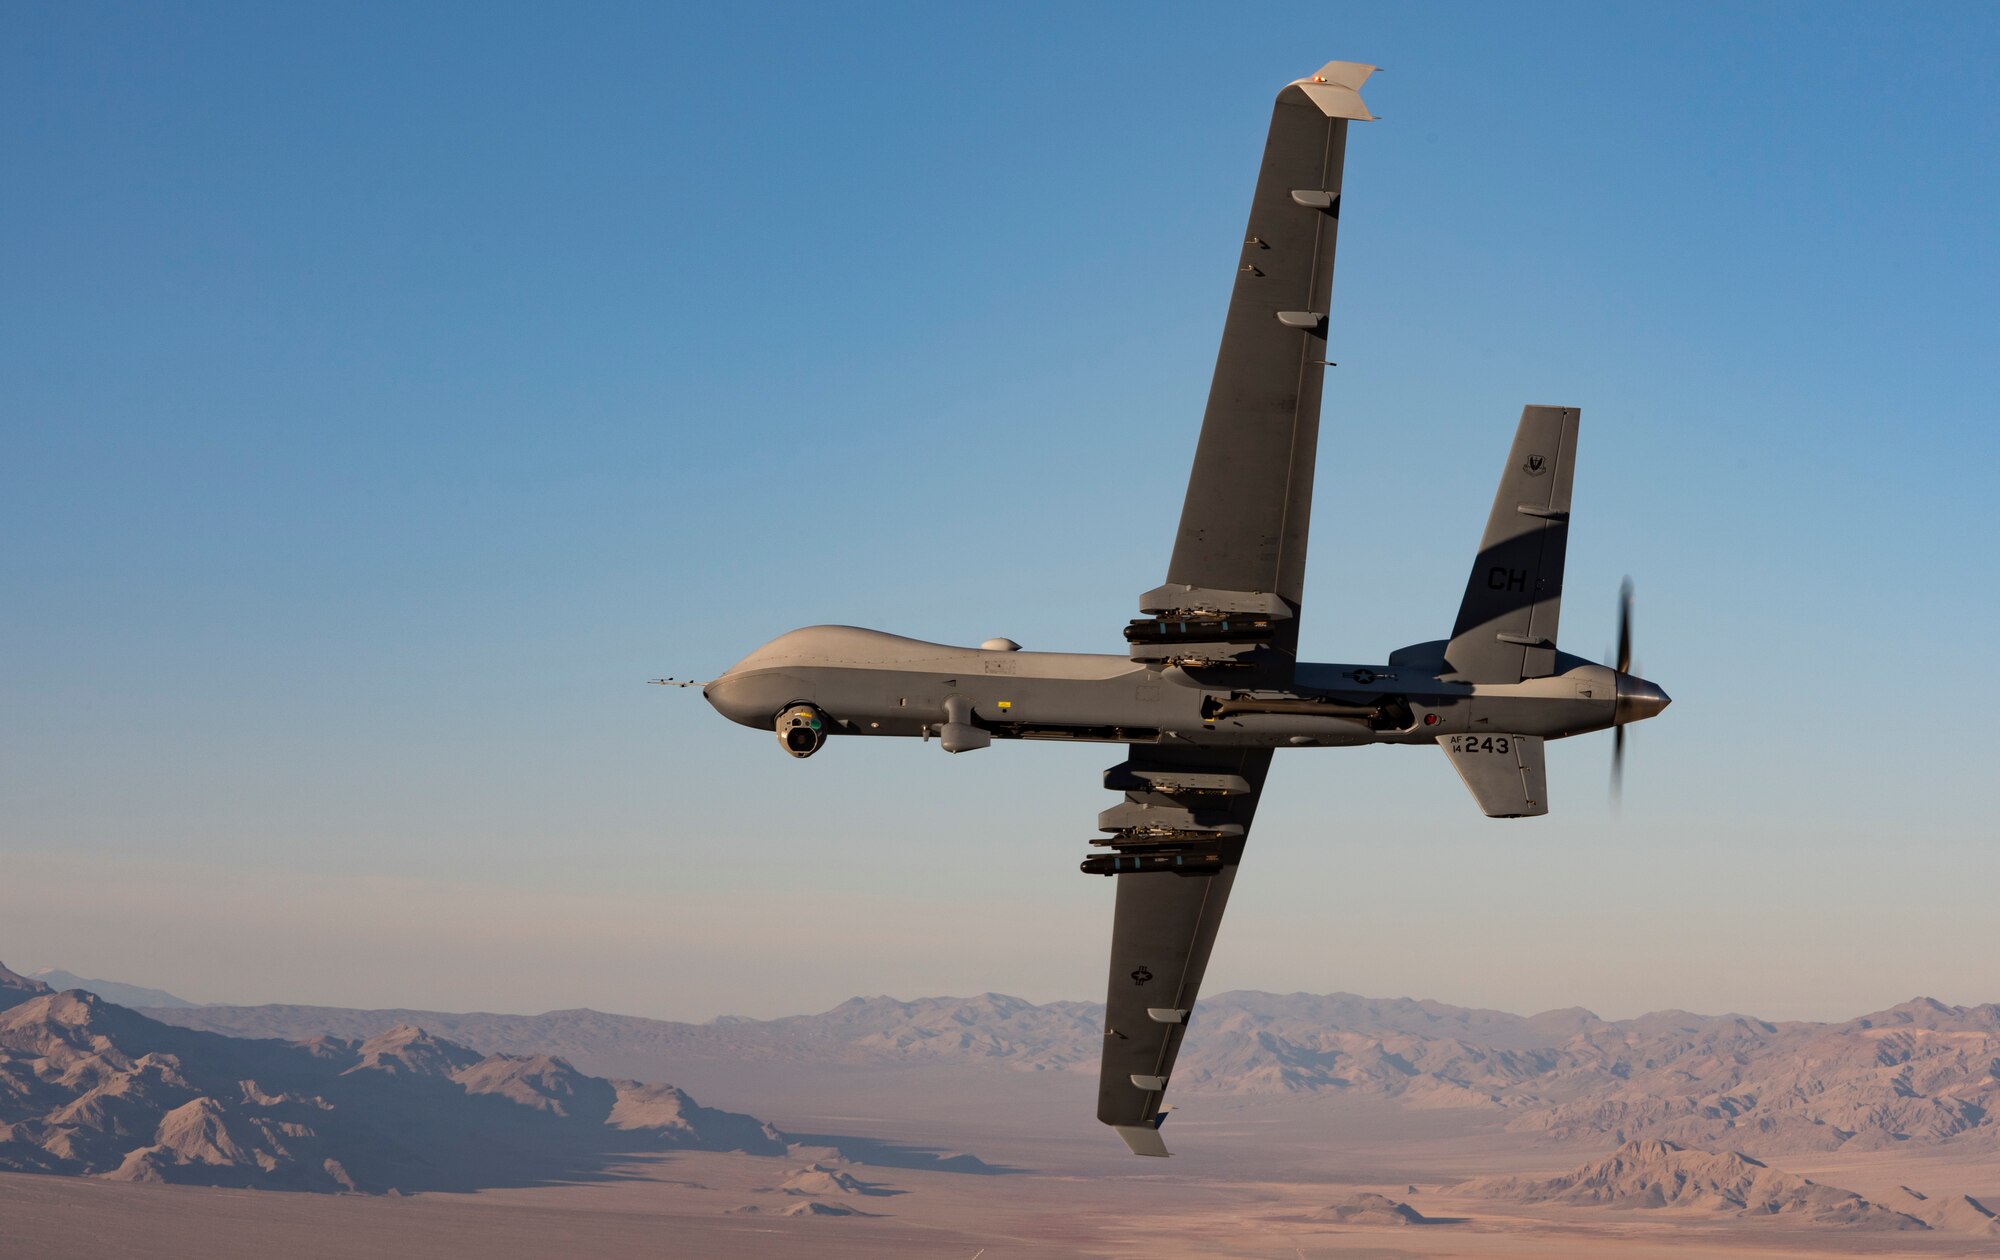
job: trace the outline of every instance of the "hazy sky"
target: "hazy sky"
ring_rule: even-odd
[[[1584,408],[1563,643],[1602,656],[1622,575],[1637,579],[1639,663],[1676,704],[1633,734],[1623,817],[1606,807],[1607,736],[1552,745],[1550,818],[1485,821],[1438,753],[1402,748],[1280,754],[1208,986],[1407,995],[1525,1011],[1581,1003],[1613,1017],[1664,1006],[1839,1018],[1924,993],[1959,1003],[2000,999],[2000,834],[1991,803],[2000,339],[1998,11],[1990,6],[572,6],[0,5],[0,9],[0,959],[167,987],[193,999],[530,1010],[572,1005],[681,1018],[819,1010],[855,993],[1101,997],[1112,883],[1076,873],[1118,748],[1005,745],[958,759],[915,741],[839,741],[807,763],[647,677],[714,673],[794,625],[847,621],[937,640],[1115,652],[1138,594],[1162,580],[1273,93],[1332,57],[1384,64],[1350,139],[1304,645],[1314,658],[1365,662],[1446,632],[1522,404]]]

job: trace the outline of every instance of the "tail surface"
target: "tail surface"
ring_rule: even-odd
[[[1450,668],[1466,681],[1511,683],[1553,674],[1580,410],[1572,407],[1525,406],[1445,655]]]

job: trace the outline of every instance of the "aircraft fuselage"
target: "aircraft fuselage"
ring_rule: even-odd
[[[786,742],[788,714],[811,709],[822,734],[939,738],[950,752],[982,747],[995,738],[1261,747],[1434,743],[1442,736],[1537,735],[1553,739],[1603,729],[1659,711],[1667,699],[1652,683],[1561,652],[1552,675],[1506,684],[1459,681],[1442,659],[1442,643],[1406,648],[1385,665],[1298,663],[1285,686],[1270,687],[1268,674],[1234,669],[1163,667],[1117,655],[1000,650],[942,645],[854,627],[816,626],[793,631],[763,646],[703,689],[716,710],[739,724],[773,730]],[[811,755],[820,741],[804,736],[786,744],[795,756]]]

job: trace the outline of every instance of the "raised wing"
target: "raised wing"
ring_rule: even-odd
[[[1165,1117],[1162,1099],[1201,984],[1272,755],[1269,749],[1224,749],[1134,745],[1128,761],[1105,772],[1106,787],[1125,792],[1125,802],[1100,814],[1099,826],[1109,837],[1098,842],[1114,851],[1085,861],[1086,871],[1115,876],[1116,902],[1108,986],[1098,1114],[1138,1155],[1167,1156],[1158,1128]]]
[[[1296,624],[1304,574],[1347,122],[1370,118],[1357,92],[1374,67],[1333,61],[1313,76],[1289,84],[1277,97],[1166,585],[1144,594],[1140,609],[1176,622],[1252,612],[1276,622],[1269,644],[1286,661],[1296,657]]]

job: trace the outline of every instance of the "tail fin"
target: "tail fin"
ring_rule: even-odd
[[[1553,673],[1580,409],[1529,406],[1524,409],[1446,653],[1448,665],[1463,678],[1476,682],[1516,682]]]
[[[1548,813],[1543,737],[1514,734],[1457,734],[1438,737],[1437,743],[1444,750],[1481,809],[1488,817],[1507,818],[1538,816]]]

